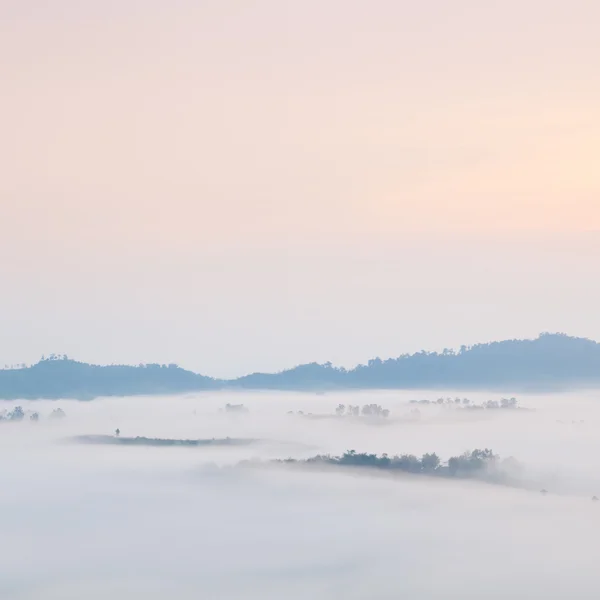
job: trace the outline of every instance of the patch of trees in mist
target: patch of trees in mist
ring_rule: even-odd
[[[16,406],[13,410],[9,411],[5,410],[0,411],[0,422],[21,422],[28,419],[33,422],[38,422],[40,419],[40,414],[36,411],[26,411],[20,406]],[[57,419],[64,418],[67,414],[60,408],[55,408],[49,415],[49,419]]]
[[[232,438],[186,439],[154,438],[150,438],[142,436],[132,437],[124,437],[120,435],[120,430],[116,430],[115,436],[103,435],[86,435],[76,436],[71,440],[77,443],[97,445],[140,446],[167,447],[195,447],[218,446],[233,446],[248,445],[256,442],[258,440],[242,438]]]
[[[320,414],[306,413],[300,410],[295,413],[292,411],[288,411],[288,415],[295,415],[313,419],[332,419],[347,418],[358,419],[360,418],[373,420],[386,419],[391,415],[390,411],[375,403],[362,405],[362,409],[359,405],[350,405],[338,404],[334,414]]]
[[[489,483],[531,490],[539,490],[542,495],[550,494],[546,488],[539,489],[539,483],[532,480],[527,476],[523,465],[513,457],[502,459],[490,449],[485,448],[465,452],[460,455],[451,457],[444,463],[436,453],[427,453],[419,457],[412,454],[405,454],[390,456],[386,454],[358,453],[354,450],[348,450],[342,456],[318,455],[305,459],[276,459],[271,463],[308,468],[349,468],[373,472],[398,473],[454,479],[471,479]],[[599,498],[594,494],[591,501],[600,502]]]
[[[391,411],[374,402],[363,406],[338,404],[333,414],[319,414],[289,411],[289,415],[297,415],[313,419],[337,419],[341,418],[358,419],[363,419],[372,421],[385,420],[391,416]],[[435,400],[411,400],[409,404],[439,406],[463,410],[530,410],[518,406],[518,399],[511,397],[498,400],[489,400],[479,404],[473,403],[467,398],[439,398]],[[408,418],[412,420],[420,416],[420,411],[416,408],[411,410],[409,415],[404,415],[404,419]]]
[[[467,398],[462,399],[457,397],[453,399],[441,397],[434,401],[425,399],[421,400],[411,400],[410,404],[428,405],[449,406],[469,410],[529,410],[522,407],[518,406],[518,401],[515,397],[507,398],[502,398],[499,400],[489,400],[479,404],[473,403]]]
[[[349,450],[340,456],[319,455],[306,459],[279,459],[274,462],[290,465],[350,467],[444,477],[475,478],[498,483],[509,483],[510,478],[516,474],[520,469],[519,463],[512,457],[502,460],[491,449],[474,449],[458,456],[453,456],[444,463],[436,453],[426,453],[420,457],[410,454],[389,456],[385,454],[358,453],[354,450]]]

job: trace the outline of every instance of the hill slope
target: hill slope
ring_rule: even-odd
[[[169,394],[225,388],[298,390],[359,389],[474,388],[522,390],[529,389],[560,389],[600,385],[600,344],[589,339],[572,337],[562,334],[543,334],[532,340],[509,340],[460,348],[458,352],[447,350],[441,353],[423,351],[385,360],[377,358],[349,370],[326,364],[310,363],[277,373],[256,373],[228,381],[217,380],[182,369],[175,365],[105,366],[92,365],[67,359],[43,360],[32,366],[20,369],[0,370],[0,399],[70,398],[89,399],[99,396]]]
[[[350,370],[335,368],[329,363],[322,365],[314,363],[300,366],[275,374],[264,374],[258,373],[239,378],[233,384],[246,388],[297,389],[342,387],[359,389],[394,388],[402,389],[435,387],[526,388],[547,389],[600,384],[600,344],[588,339],[570,337],[563,334],[543,334],[533,340],[509,340],[461,348],[457,353],[450,350],[442,353],[422,352],[385,360],[377,358]]]
[[[20,369],[0,370],[0,398],[5,399],[67,398],[88,399],[99,396],[180,393],[214,388],[218,385],[213,379],[184,370],[174,365],[147,365],[135,367],[122,365],[100,366],[83,363],[68,359],[49,360],[47,359],[29,367]]]

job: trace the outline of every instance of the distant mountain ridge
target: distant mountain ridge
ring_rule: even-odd
[[[180,368],[176,365],[161,365],[155,364],[135,366],[117,365],[99,366],[80,362],[65,358],[45,359],[27,368],[0,370],[0,399],[16,399],[63,398],[90,399],[100,396],[120,396],[152,394],[182,393],[207,389],[214,389],[219,386],[215,380]]]
[[[422,351],[385,360],[377,358],[351,369],[338,368],[329,363],[309,363],[276,373],[255,373],[231,380],[218,380],[182,369],[176,365],[102,366],[86,364],[62,357],[42,360],[31,367],[0,370],[0,399],[70,398],[89,399],[99,396],[170,394],[219,389],[258,389],[312,391],[342,389],[480,388],[512,390],[541,389],[548,390],[600,386],[600,344],[590,339],[545,333],[534,339],[501,341],[464,347],[457,351],[429,352]]]
[[[470,347],[463,346],[459,351],[447,350],[440,353],[423,351],[384,360],[377,358],[349,370],[335,367],[329,363],[323,364],[311,363],[274,374],[255,373],[238,379],[232,383],[245,388],[282,389],[296,389],[338,387],[357,389],[408,389],[444,387],[485,388],[496,388],[500,387],[550,389],[575,386],[600,385],[600,344],[587,338],[572,337],[565,334],[544,333],[532,340],[508,340],[475,345]]]

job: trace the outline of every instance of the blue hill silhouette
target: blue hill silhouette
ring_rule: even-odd
[[[238,379],[233,383],[244,388],[295,389],[340,387],[362,389],[406,389],[446,387],[487,388],[507,387],[545,389],[578,386],[591,386],[600,384],[600,344],[590,339],[545,333],[532,340],[508,340],[464,347],[458,351],[448,350],[440,353],[423,351],[384,360],[377,358],[349,370],[334,367],[331,363],[322,364],[312,363],[274,374],[255,373]]]
[[[446,388],[529,389],[549,390],[600,385],[600,344],[590,339],[547,333],[530,340],[508,340],[464,347],[457,351],[429,352],[423,351],[384,360],[377,358],[351,369],[338,368],[329,363],[313,363],[301,365],[278,373],[255,373],[231,380],[218,380],[182,369],[176,365],[92,365],[61,357],[42,360],[30,367],[0,370],[0,399],[68,398],[89,399],[99,396],[120,396],[150,394],[170,394],[227,388],[293,390]]]
[[[136,366],[116,365],[102,366],[89,364],[65,358],[44,359],[27,368],[0,370],[0,398],[5,399],[67,398],[88,399],[100,396],[118,396],[154,394],[181,393],[214,388],[218,385],[213,379],[184,370],[175,365],[163,365],[153,364]]]

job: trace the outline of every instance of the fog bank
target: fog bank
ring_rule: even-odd
[[[439,397],[437,391],[402,393],[302,394],[216,393],[164,398],[114,398],[85,402],[22,402],[25,412],[37,410],[40,421],[0,422],[0,448],[4,454],[0,508],[4,516],[0,561],[2,568],[0,595],[9,600],[163,597],[255,599],[286,598],[452,598],[590,598],[600,580],[595,563],[596,528],[600,521],[600,506],[590,496],[600,493],[600,406],[596,392],[551,396],[519,396],[519,403],[530,411],[466,411],[450,405],[418,405],[418,418],[409,400]],[[483,446],[522,462],[529,480],[541,483],[550,493],[480,483],[421,477],[374,477],[333,470],[322,473],[277,468],[241,469],[235,465],[247,459],[304,458],[320,453],[340,454],[347,450],[394,454],[435,452],[443,458]],[[122,436],[183,439],[250,438],[261,440],[255,445],[173,448],[78,445],[67,439],[77,435],[112,435],[118,427]],[[385,422],[366,419],[311,419],[293,413],[334,414],[338,403],[362,405],[375,402],[391,411]],[[245,405],[247,413],[224,412],[226,403]],[[65,419],[49,419],[50,411],[59,406],[67,413]],[[475,403],[498,397],[490,394],[466,394]],[[18,403],[4,403],[9,410]]]

